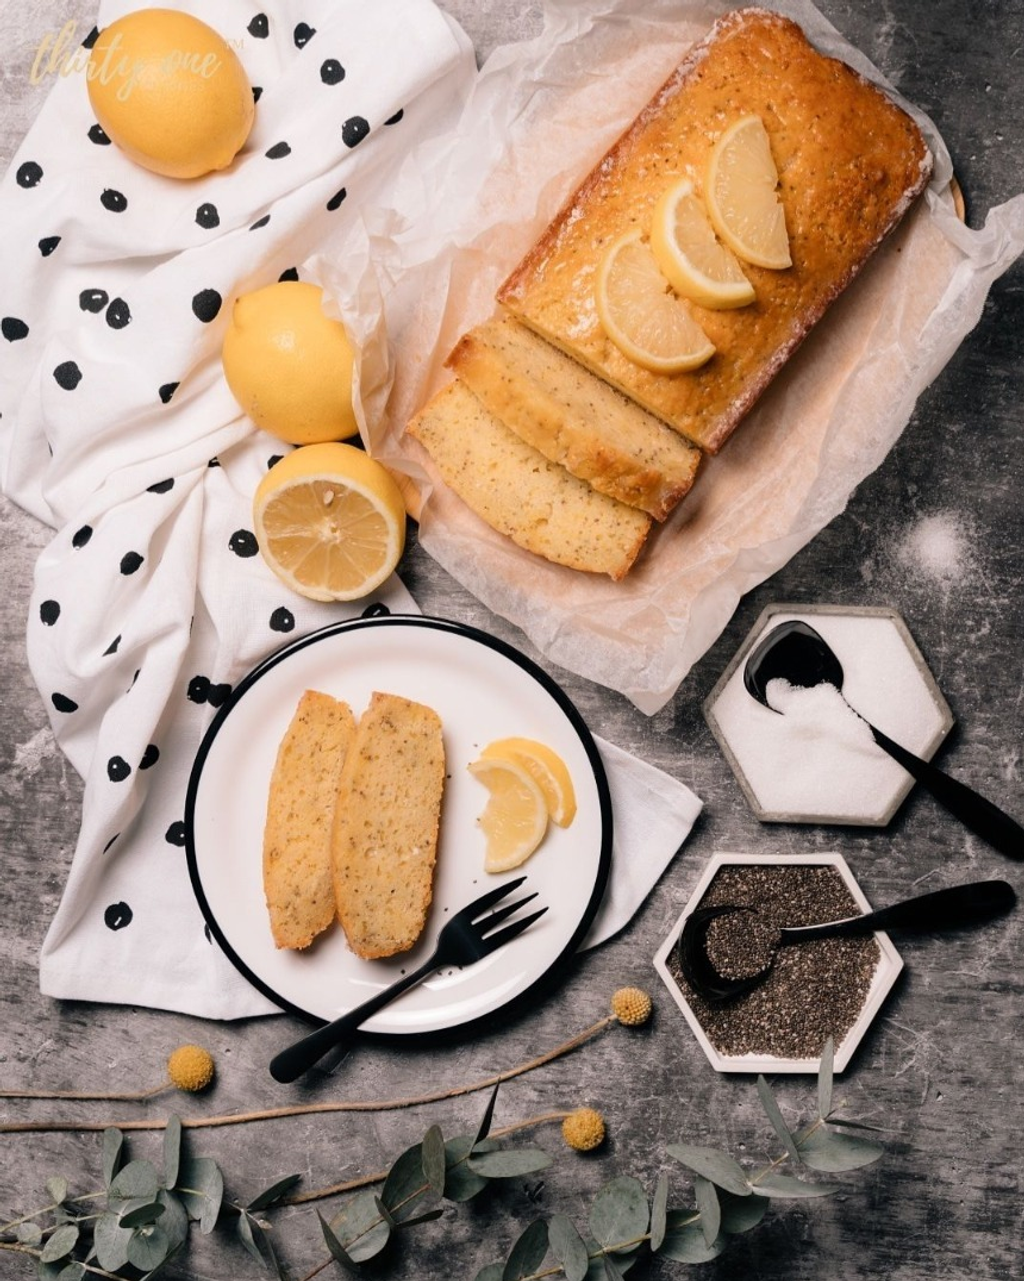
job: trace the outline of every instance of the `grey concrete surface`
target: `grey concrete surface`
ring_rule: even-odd
[[[474,1038],[431,1049],[372,1044],[286,1093],[289,1100],[387,1098],[483,1078],[544,1051],[603,1016],[616,987],[637,983],[655,995],[655,1018],[640,1032],[612,1029],[576,1053],[507,1084],[498,1099],[498,1124],[585,1103],[605,1112],[610,1135],[601,1150],[583,1159],[565,1149],[552,1126],[534,1136],[556,1159],[540,1179],[513,1180],[468,1206],[451,1207],[372,1270],[372,1276],[468,1277],[505,1250],[531,1217],[560,1210],[582,1223],[593,1191],[611,1177],[632,1173],[651,1187],[673,1141],[708,1143],[754,1163],[780,1150],[758,1104],[753,1079],[715,1075],[656,978],[650,961],[712,852],[726,850],[845,853],[871,901],[880,903],[943,879],[1005,876],[1019,886],[1021,870],[957,828],[927,796],[915,791],[886,830],[764,827],[752,816],[701,715],[701,703],[763,607],[773,600],[889,605],[904,615],[959,722],[939,761],[1020,815],[1024,719],[1024,466],[1024,263],[995,284],[980,323],[922,399],[898,446],[815,541],[740,604],[724,633],[663,712],[647,718],[618,696],[554,669],[592,730],[681,778],[703,798],[706,809],[691,840],[624,934],[574,963],[546,1001]],[[1024,1275],[1020,1150],[1021,923],[1019,914],[997,931],[900,943],[908,969],[838,1089],[850,1115],[883,1127],[887,1153],[876,1166],[844,1177],[840,1194],[822,1201],[775,1202],[765,1222],[699,1273],[711,1281],[1001,1280]],[[50,534],[4,498],[0,503],[0,558],[5,582],[0,617],[0,859],[0,1087],[133,1089],[158,1079],[167,1053],[182,1041],[200,1041],[216,1055],[218,1082],[207,1095],[134,1105],[3,1101],[0,1116],[12,1121],[66,1114],[92,1120],[165,1115],[170,1107],[190,1118],[279,1105],[283,1093],[267,1076],[266,1062],[298,1023],[286,1017],[223,1025],[144,1009],[54,1001],[38,995],[37,952],[62,890],[77,829],[81,784],[55,747],[26,663],[24,629],[34,562]],[[910,99],[931,114],[950,148],[975,226],[989,208],[1024,189],[1024,3],[1020,0],[823,0],[822,10]],[[313,1189],[383,1167],[436,1121],[448,1135],[474,1127],[485,1100],[476,1095],[426,1107],[372,1114],[314,1116],[195,1132],[194,1147],[222,1164],[231,1195],[244,1197],[293,1170]],[[99,1136],[48,1133],[0,1136],[0,1222],[43,1205],[45,1178],[66,1171],[79,1191],[98,1186]],[[25,9],[7,4],[0,13],[0,163],[5,167],[42,100],[25,72],[42,34],[92,10],[73,0]],[[413,537],[400,572],[423,610],[478,624],[521,646],[515,628],[487,613],[417,548]],[[537,30],[539,9],[502,0],[444,0],[484,55],[498,42]],[[165,1270],[172,1281],[260,1276],[228,1231],[217,1229]],[[273,1231],[288,1278],[307,1277],[326,1257],[312,1207],[276,1211]],[[912,549],[919,521],[936,515],[959,539],[956,573],[941,572]],[[776,1078],[775,1090],[790,1119],[808,1118],[813,1108],[813,1083],[805,1078]],[[0,1278],[33,1276],[32,1261],[0,1252]],[[131,1140],[134,1155],[157,1157],[159,1138],[144,1133]],[[684,1265],[654,1262],[645,1275],[677,1276]]]

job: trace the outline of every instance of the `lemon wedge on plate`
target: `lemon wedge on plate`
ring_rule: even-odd
[[[481,757],[467,765],[468,771],[488,789],[489,797],[478,822],[487,840],[484,868],[488,873],[501,873],[519,866],[537,849],[547,830],[548,810],[544,795],[538,783],[523,766],[511,760]]]
[[[652,372],[671,374],[700,367],[714,354],[715,348],[690,311],[688,304],[674,293],[658,266],[649,244],[643,242],[640,229],[633,229],[614,241],[606,251],[599,266],[596,284],[596,307],[601,324],[610,339],[629,360]]]
[[[261,554],[280,579],[298,593],[319,601],[358,599],[375,589],[392,574],[405,546],[406,514],[401,493],[388,469],[357,447],[335,442],[298,447],[271,467],[258,486],[253,501],[254,529]]]
[[[656,263],[676,292],[709,309],[726,309],[744,306],[755,300],[754,288],[744,274],[734,253],[718,240],[705,208],[690,179],[683,178],[665,191],[656,204],[651,224],[650,244]]]
[[[784,210],[778,194],[778,174],[767,131],[759,115],[746,115],[730,125],[715,143],[710,156],[704,186],[704,196],[708,214],[715,229],[726,245],[744,261],[766,268],[784,269],[792,264]]]
[[[549,817],[554,823],[562,827],[570,826],[576,813],[575,791],[569,771],[561,757],[551,748],[540,742],[522,737],[511,737],[493,741],[481,753],[482,759],[510,761],[524,769],[538,785],[543,795]]]

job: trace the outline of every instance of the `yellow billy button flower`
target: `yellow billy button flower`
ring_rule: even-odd
[[[652,999],[646,991],[636,987],[623,987],[613,994],[611,1005],[612,1012],[621,1024],[628,1026],[640,1026],[647,1022],[651,1015],[653,1008]]]
[[[170,1055],[167,1067],[170,1081],[178,1089],[188,1092],[199,1092],[207,1088],[213,1080],[215,1069],[213,1058],[207,1050],[199,1046],[189,1044],[181,1046]]]
[[[580,1107],[564,1118],[562,1125],[562,1135],[567,1145],[577,1151],[589,1151],[598,1147],[604,1140],[606,1132],[603,1116],[599,1111],[588,1107]]]

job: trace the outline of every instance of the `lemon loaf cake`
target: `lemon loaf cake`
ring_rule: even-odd
[[[625,577],[642,548],[652,523],[648,514],[602,494],[547,458],[507,427],[457,378],[440,391],[406,428],[427,450],[445,483],[483,520],[523,548],[550,561],[582,571],[607,574],[615,581]]]
[[[757,8],[730,12],[699,42],[567,202],[499,291],[499,301],[510,312],[708,451],[716,453],[825,310],[851,280],[925,187],[931,170],[931,156],[916,123],[883,92],[841,61],[819,54],[792,20]],[[635,227],[647,234],[656,202],[671,185],[688,176],[700,192],[715,140],[737,121],[753,114],[763,121],[779,177],[779,194],[789,235],[792,266],[781,270],[743,264],[757,297],[750,305],[729,310],[691,309],[717,350],[701,368],[685,373],[655,373],[629,360],[604,332],[595,310],[595,279],[605,247]]]
[[[445,755],[440,717],[431,708],[395,694],[375,692],[360,719],[342,770],[333,833],[333,872],[338,917],[352,951],[364,958],[386,957],[411,949],[423,930],[432,898],[445,770]]]
[[[522,324],[508,317],[498,317],[468,332],[456,346],[447,363],[493,415],[543,455],[602,492],[663,521],[694,483],[701,452],[659,420]]]
[[[279,746],[270,782],[263,845],[263,870],[264,888],[274,942],[278,948],[305,948],[336,920],[331,848],[333,822],[343,763],[355,729],[355,719],[348,705],[322,692],[311,690],[303,694]]]

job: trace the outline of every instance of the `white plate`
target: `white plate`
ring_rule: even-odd
[[[600,904],[610,865],[612,833],[610,798],[602,764],[593,738],[565,694],[539,667],[510,647],[480,631],[433,618],[388,615],[342,622],[294,642],[265,661],[237,686],[209,729],[192,772],[186,805],[187,853],[192,884],[213,934],[237,968],[264,994],[287,1010],[320,1020],[331,1020],[425,960],[445,918],[488,889],[520,873],[548,911],[526,934],[472,967],[442,970],[367,1021],[365,1031],[382,1034],[429,1034],[465,1026],[493,1014],[533,990],[576,950]],[[399,957],[366,962],[349,951],[340,927],[329,931],[303,952],[277,949],[272,940],[262,886],[262,837],[266,800],[277,748],[303,690],[315,688],[347,701],[358,717],[376,689],[429,704],[442,717],[447,774],[433,903],[423,936],[415,948]],[[550,745],[566,762],[577,793],[578,813],[568,829],[551,826],[540,848],[519,871],[500,878],[483,872],[485,839],[476,822],[488,794],[465,768],[489,741],[512,734],[533,738]]]

